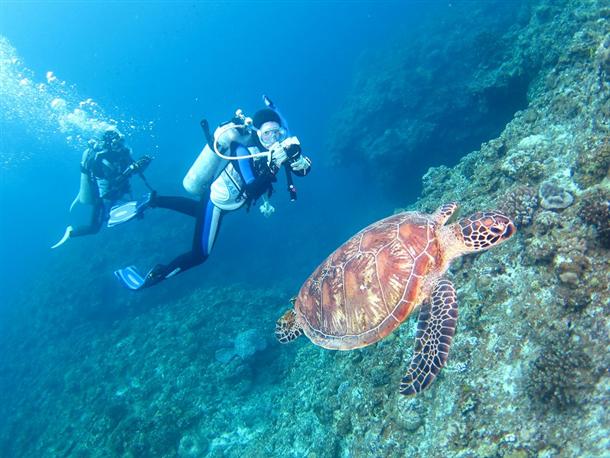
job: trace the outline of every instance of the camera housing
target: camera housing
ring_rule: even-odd
[[[289,163],[293,162],[299,158],[302,152],[299,140],[295,137],[289,137],[280,143],[286,154]]]

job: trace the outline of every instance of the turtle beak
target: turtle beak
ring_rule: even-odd
[[[512,221],[509,221],[502,235],[502,239],[506,240],[513,236],[516,232],[516,228]]]

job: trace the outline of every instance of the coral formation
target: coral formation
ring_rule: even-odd
[[[610,34],[608,34],[600,43],[598,47],[595,52],[595,57],[600,73],[605,73],[606,75],[610,73]]]
[[[538,357],[531,363],[529,371],[526,377],[526,391],[533,402],[539,405],[541,409],[556,409],[563,410],[575,405],[594,385],[594,374],[591,373],[592,369],[591,359],[580,346],[576,346],[570,343],[568,339],[558,336],[557,340],[549,340],[544,344]]]
[[[238,357],[244,360],[253,356],[260,351],[264,351],[267,347],[267,342],[265,336],[258,329],[248,329],[238,334],[235,339],[232,347],[225,347],[218,350],[215,353],[217,361],[225,363],[229,362],[234,357]]]
[[[579,217],[586,223],[595,226],[597,234],[601,244],[605,248],[610,248],[610,188],[595,187],[590,189],[582,196],[579,209]]]
[[[575,177],[576,182],[581,186],[585,188],[590,187],[600,182],[606,177],[610,178],[610,141],[606,138],[600,144],[596,144],[592,146],[585,145],[582,149],[578,156],[576,164]]]
[[[371,172],[393,188],[413,188],[413,181],[423,174],[430,164],[447,163],[448,152],[458,152],[463,155],[479,147],[481,143],[498,134],[514,115],[528,106],[528,101],[541,91],[548,74],[562,58],[562,67],[569,66],[574,59],[590,58],[589,47],[597,44],[592,37],[584,35],[575,40],[570,39],[588,19],[587,14],[571,14],[579,7],[571,0],[556,1],[514,2],[480,2],[475,5],[455,3],[449,9],[442,5],[421,15],[403,39],[408,46],[397,45],[390,53],[365,56],[362,60],[349,95],[336,116],[327,144],[334,161],[340,163],[364,162]],[[558,116],[575,116],[580,108],[567,87],[552,79],[563,90],[550,101]],[[541,175],[541,164],[512,155],[516,173],[526,173],[534,177]],[[532,125],[546,109],[534,110],[528,109],[526,121]],[[388,170],[396,167],[403,171],[399,180],[387,175]],[[525,136],[545,137],[547,132],[529,130]],[[430,38],[429,30],[440,27],[438,41]],[[563,53],[564,44],[569,42],[573,48],[570,54]],[[601,49],[597,61],[602,62],[604,53]],[[520,170],[519,165],[526,166],[528,170]],[[579,45],[586,39],[587,46]]]
[[[564,209],[572,205],[574,199],[571,193],[556,183],[551,181],[546,181],[541,184],[539,190],[540,203],[542,207],[548,210],[555,210]]]
[[[518,185],[507,192],[500,201],[499,208],[506,214],[511,217],[518,227],[527,226],[533,221],[534,214],[538,207],[538,197],[536,191],[533,187],[525,185]]]

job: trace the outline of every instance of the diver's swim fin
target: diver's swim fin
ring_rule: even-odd
[[[167,267],[161,264],[158,264],[150,270],[146,276],[142,276],[134,266],[129,266],[125,268],[116,270],[114,274],[125,287],[134,291],[149,287],[158,283],[168,277],[174,275],[179,272],[179,268],[167,275],[165,273]]]
[[[137,208],[137,201],[131,201],[124,204],[118,205],[112,208],[109,213],[109,218],[107,223],[107,227],[111,227],[127,222],[136,217],[138,213]]]
[[[114,271],[114,274],[125,287],[131,290],[138,290],[142,288],[145,283],[145,278],[138,271],[135,266],[128,266],[128,267]]]
[[[112,227],[129,221],[142,214],[145,209],[149,206],[153,196],[152,193],[147,193],[141,200],[128,202],[114,207],[109,211],[109,218],[107,223],[107,227]]]
[[[52,246],[51,245],[51,249],[54,249],[62,245],[69,239],[71,234],[73,230],[73,226],[68,226],[65,231],[64,234],[60,240]]]

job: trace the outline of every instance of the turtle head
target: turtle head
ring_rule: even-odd
[[[455,224],[458,239],[461,239],[467,252],[483,251],[500,244],[509,239],[517,232],[514,224],[509,217],[498,211],[487,211],[485,212],[478,212],[466,218],[460,220]]]

